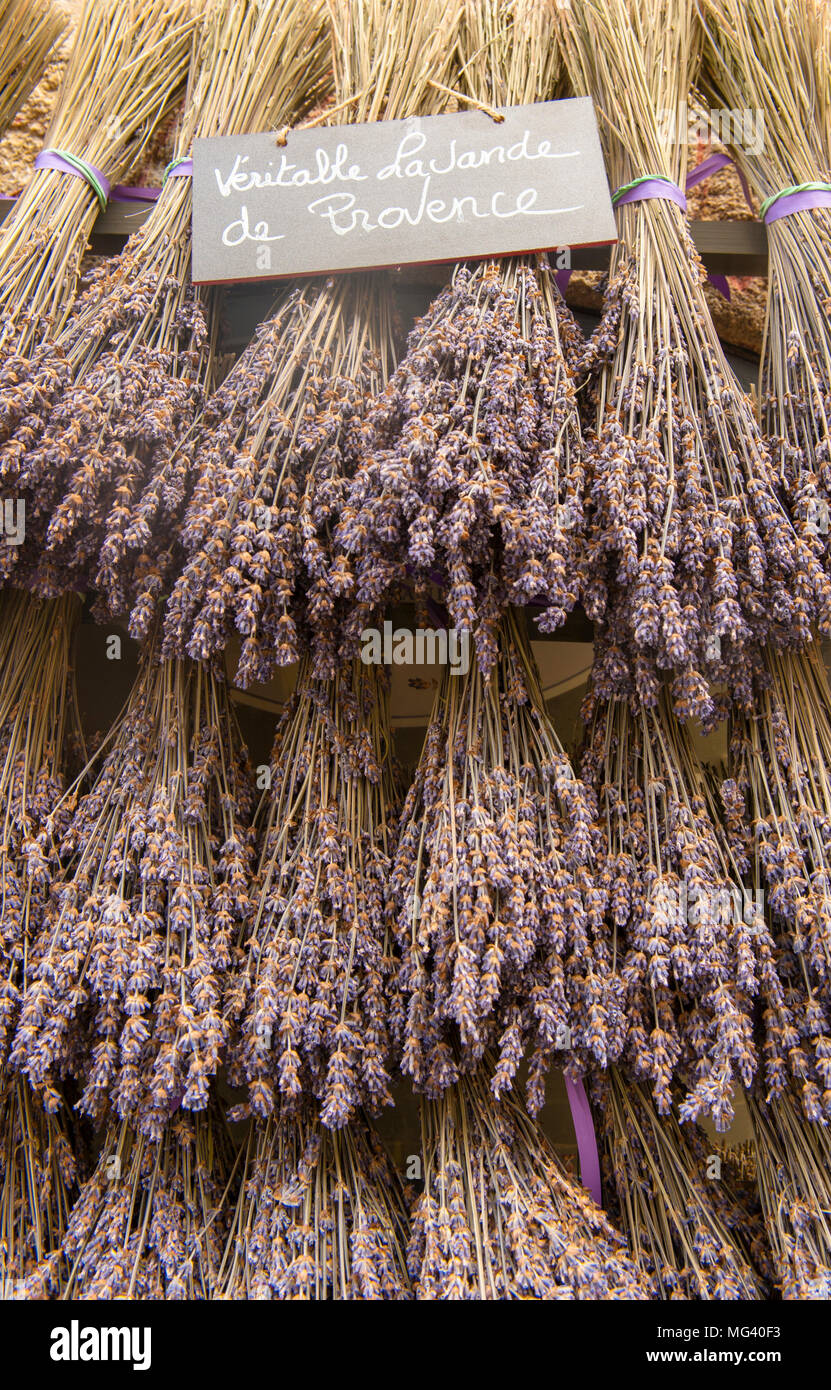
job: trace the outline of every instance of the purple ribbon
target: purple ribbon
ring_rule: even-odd
[[[154,202],[159,198],[160,189],[148,187],[117,185],[112,188],[111,198],[116,201]]]
[[[708,273],[707,279],[720,294],[729,302],[731,298],[731,293],[728,280],[725,275],[714,273]]]
[[[117,185],[112,190],[112,199],[120,201],[156,202],[161,194],[161,188],[149,187]],[[164,179],[176,177],[191,177],[193,172],[193,161],[191,157],[184,157],[177,161],[173,161],[165,170]]]
[[[164,171],[163,182],[172,177],[190,177],[193,173],[193,159],[189,155],[172,161]]]
[[[568,285],[573,272],[572,269],[562,269],[555,272],[554,278],[561,295],[565,296]]]
[[[776,196],[763,211],[763,221],[767,225],[783,217],[805,210],[822,207],[831,207],[831,189],[804,189]]]
[[[682,211],[686,211],[687,201],[684,192],[669,179],[645,177],[623,186],[612,195],[612,201],[615,207],[630,203],[654,199],[663,199],[673,201]]]
[[[103,208],[110,194],[111,183],[102,172],[78,157],[69,155],[56,149],[44,149],[37,155],[34,165],[35,169],[56,171],[85,179],[94,190]]]
[[[694,187],[725,167],[733,165],[739,178],[747,204],[753,212],[753,205],[750,190],[745,175],[739,166],[725,153],[715,153],[702,161],[688,174],[685,185],[687,191]]]
[[[565,1081],[577,1142],[581,1183],[588,1189],[597,1205],[602,1206],[602,1193],[600,1171],[600,1163],[594,1124],[588,1099],[582,1080],[573,1081],[566,1075]]]

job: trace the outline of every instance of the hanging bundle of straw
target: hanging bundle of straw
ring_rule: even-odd
[[[230,374],[205,416],[189,450],[195,487],[182,527],[187,562],[173,589],[166,624],[167,650],[203,658],[222,649],[235,626],[244,638],[236,679],[242,684],[267,678],[274,666],[294,662],[305,648],[305,620],[314,625],[318,675],[333,675],[338,667],[335,613],[338,598],[350,588],[348,576],[330,564],[331,536],[341,505],[354,431],[362,429],[363,401],[382,388],[394,359],[388,277],[363,277],[311,282],[282,302]],[[335,111],[361,122],[431,114],[441,109],[461,0],[407,0],[392,10],[381,0],[328,0],[334,43]],[[133,616],[133,633],[141,632],[142,612]]]
[[[418,1300],[541,1299],[573,1300],[646,1299],[654,1295],[652,1281],[641,1276],[626,1251],[625,1241],[583,1188],[568,1176],[539,1128],[510,1097],[495,1102],[488,1083],[492,1060],[477,1072],[461,1079],[438,1100],[421,1102],[424,1191],[415,1203],[408,1261]]]
[[[143,655],[140,671],[126,706],[95,758],[92,787],[80,799],[59,847],[64,867],[56,879],[32,957],[10,1060],[51,1108],[56,1077],[69,1071],[84,1084],[78,1109],[96,1118],[109,1100],[117,1116],[131,1119],[144,1134],[158,1136],[173,1103],[203,1109],[225,1045],[224,992],[247,903],[252,849],[249,827],[253,794],[246,756],[222,681],[209,669],[190,663],[159,663],[152,643]],[[67,794],[75,798],[82,784],[80,777]]]
[[[104,1140],[95,1169],[73,1204],[60,1247],[33,1272],[24,1287],[27,1296],[53,1296],[68,1300],[85,1299],[199,1300],[215,1298],[229,1211],[227,1192],[235,1170],[233,1145],[219,1106],[214,1104],[207,1114],[190,1117],[180,1113],[171,1118],[159,1140],[151,1141],[136,1134],[125,1124],[111,1129]]]
[[[612,1209],[641,1275],[657,1287],[660,1298],[694,1300],[761,1299],[767,1290],[754,1269],[747,1233],[747,1215],[722,1182],[706,1182],[701,1142],[687,1125],[683,1130],[672,1113],[660,1117],[646,1089],[614,1067],[596,1081],[594,1093],[604,1147],[606,1185],[615,1192]]]
[[[47,1114],[42,1111],[23,1083],[6,1080],[0,1090],[0,1298],[24,1297],[24,1280],[59,1248],[65,1232],[79,1175],[75,1149],[65,1110],[58,1114]]]
[[[748,1097],[757,1154],[757,1180],[769,1242],[784,1300],[826,1299],[831,1296],[831,1136],[826,1124],[805,1123],[798,1100],[787,1093],[765,1105],[752,1096]]]
[[[682,1121],[709,1114],[720,1131],[733,1121],[733,1087],[750,1084],[759,1064],[754,1029],[760,1001],[765,1061],[793,1075],[801,1063],[791,1049],[793,1020],[778,967],[779,954],[759,904],[745,888],[746,861],[722,830],[715,793],[694,751],[688,732],[674,717],[666,691],[656,706],[634,713],[624,699],[600,702],[594,710],[581,767],[583,778],[596,791],[605,840],[604,862],[598,876],[607,897],[614,935],[614,957],[624,991],[627,1026],[625,1061],[635,1079],[651,1082],[659,1115],[671,1113],[674,1083],[683,1090]]]
[[[401,960],[399,986],[405,1001],[402,1068],[427,1095],[437,1096],[464,1071],[477,1067],[488,1046],[499,1052],[492,1083],[497,1096],[510,1088],[524,1055],[529,1058],[528,1099],[533,1112],[542,1105],[545,1073],[558,1048],[577,1075],[586,1065],[605,1065],[621,1053],[625,1029],[604,916],[606,901],[595,872],[602,847],[593,794],[578,779],[549,720],[528,640],[511,612],[497,630],[498,660],[487,681],[476,661],[464,676],[447,668],[436,698],[420,762],[403,810],[391,882]]]
[[[755,709],[735,714],[729,748],[729,776],[721,786],[724,821],[737,861],[743,863],[760,892],[766,892],[768,909],[781,952],[779,970],[785,984],[792,1022],[780,1049],[767,1061],[766,1084],[770,1094],[781,1095],[789,1080],[780,1053],[787,1051],[806,1115],[813,1121],[831,1116],[831,777],[831,694],[827,674],[818,655],[811,649],[805,654],[762,652],[757,676]]]
[[[345,642],[358,635],[371,605],[412,584],[423,595],[434,580],[442,584],[453,625],[475,633],[478,660],[486,678],[496,658],[496,627],[508,604],[542,600],[541,628],[556,629],[574,605],[583,486],[581,435],[571,366],[582,341],[544,257],[457,266],[451,282],[411,332],[407,352],[379,400],[369,410],[356,472],[337,531],[339,582],[348,581],[358,602]],[[516,104],[545,100],[554,95],[558,65],[550,8],[540,0],[468,0],[459,40],[460,83],[475,103]]]
[[[388,980],[392,970],[387,892],[397,800],[390,755],[391,744],[384,679],[376,669],[355,661],[332,681],[316,681],[307,660],[302,667],[294,696],[278,730],[272,761],[271,787],[263,802],[261,860],[251,893],[242,967],[231,991],[232,1011],[238,1016],[239,1042],[234,1051],[231,1077],[238,1084],[249,1084],[252,1111],[267,1116],[274,1109],[276,1097],[316,1096],[324,1124],[334,1129],[346,1124],[360,1104],[375,1108],[389,1102]]]
[[[703,274],[681,206],[687,147],[660,113],[676,113],[687,100],[699,53],[699,30],[693,25],[692,0],[560,0],[558,14],[567,63],[576,92],[593,95],[598,105],[612,186],[617,190],[619,239],[613,249],[603,319],[585,354],[594,427],[587,439],[587,516],[583,600],[589,615],[599,623],[594,676],[603,695],[626,694],[654,706],[663,668],[675,674],[671,693],[679,717],[715,715],[706,679],[727,680],[738,692],[747,689],[743,651],[750,639],[793,645],[809,640],[812,620],[831,621],[831,588],[810,545],[794,531],[776,491],[777,477],[750,403],[726,361],[704,298]],[[634,202],[645,178],[671,196]]]
[[[82,260],[107,187],[100,175],[110,184],[125,178],[138,164],[156,127],[172,108],[186,76],[192,31],[188,5],[162,0],[86,0],[43,149],[70,155],[69,169],[37,168],[0,229],[0,440],[5,442],[18,427],[25,437],[30,414],[40,410],[36,383],[45,365],[38,350],[43,337],[52,337],[64,325],[76,294]],[[72,175],[71,159],[80,159],[89,167],[90,177]],[[3,484],[15,482],[15,474],[2,470]]]
[[[2,136],[40,79],[51,51],[66,27],[66,16],[49,0],[0,0],[0,136]]]
[[[829,512],[831,493],[831,219],[831,148],[824,135],[819,88],[831,82],[831,68],[818,64],[814,45],[822,8],[817,0],[754,0],[746,6],[735,0],[707,0],[703,12],[708,41],[700,85],[715,107],[761,113],[764,137],[750,147],[737,140],[729,144],[730,153],[758,198],[766,221],[769,260],[767,313],[760,374],[762,420],[797,529],[818,548],[827,568],[831,564]],[[782,216],[786,207],[805,202]]]
[[[337,1132],[322,1127],[313,1106],[305,1105],[296,1116],[275,1115],[252,1126],[244,1155],[239,1194],[219,1275],[221,1296],[237,1299],[322,1300],[404,1300],[412,1297],[406,1264],[408,1217],[406,1196],[396,1172],[371,1126],[360,1114]]]
[[[37,525],[33,544],[19,549],[0,572],[16,571],[16,581],[45,595],[94,585],[99,590],[101,608],[117,615],[129,610],[133,588],[145,580],[152,590],[177,537],[165,526],[161,508],[181,496],[183,480],[171,462],[171,453],[217,380],[217,291],[197,291],[190,281],[192,192],[190,177],[174,177],[198,136],[257,130],[302,114],[321,94],[326,51],[320,5],[278,0],[252,6],[244,0],[208,0],[194,36],[188,95],[175,146],[175,158],[153,211],[119,256],[98,267],[54,346],[40,357],[18,389],[30,410],[0,454],[3,476],[24,495]]]
[[[73,810],[73,798],[63,799],[66,769],[73,752],[79,753],[82,747],[72,664],[72,647],[81,604],[72,596],[52,603],[33,601],[23,594],[8,592],[0,594],[0,806],[2,810],[2,837],[0,841],[0,1063],[5,1057],[21,994],[30,979],[32,946],[43,926],[53,877],[58,868],[58,847]]]

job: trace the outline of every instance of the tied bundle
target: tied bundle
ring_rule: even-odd
[[[0,1088],[0,1298],[38,1296],[24,1284],[40,1264],[58,1250],[66,1230],[79,1175],[74,1139],[65,1109],[56,1115],[43,1112],[22,1082],[9,1079]]]
[[[739,143],[729,145],[731,155],[759,199],[767,233],[769,263],[766,323],[760,370],[761,418],[796,527],[807,542],[814,544],[827,570],[831,566],[829,512],[831,492],[831,189],[831,148],[823,131],[821,89],[831,83],[831,69],[820,62],[817,26],[831,23],[819,0],[754,0],[746,6],[735,0],[707,0],[703,13],[709,39],[700,84],[707,98],[717,107],[756,111],[764,117],[764,138],[757,147]]]
[[[174,585],[166,610],[164,652],[170,656],[183,652],[202,660],[222,652],[235,629],[242,641],[235,679],[242,686],[268,679],[274,667],[294,663],[307,645],[308,619],[314,622],[316,670],[321,675],[334,675],[332,630],[338,609],[339,586],[329,579],[327,535],[341,507],[345,454],[352,452],[351,438],[362,426],[361,400],[374,394],[388,374],[395,347],[388,284],[377,277],[349,276],[322,287],[314,283],[289,293],[257,333],[256,338],[206,407],[194,440],[194,491],[182,524],[182,540],[189,557]],[[140,637],[150,610],[146,604],[134,608],[130,631]]]
[[[608,167],[618,206],[618,241],[613,249],[602,320],[583,357],[593,426],[586,438],[586,529],[582,597],[588,615],[598,623],[594,676],[598,686],[652,707],[658,699],[663,670],[673,673],[672,696],[677,715],[711,720],[718,714],[707,681],[725,681],[738,693],[746,690],[745,648],[752,639],[794,646],[810,640],[812,621],[831,621],[831,588],[809,543],[795,532],[777,493],[777,474],[749,401],[726,361],[706,304],[702,271],[682,209],[687,146],[659,122],[659,112],[675,112],[686,102],[700,47],[690,0],[563,0],[557,12],[574,91],[593,96],[601,112]]]
[[[50,0],[0,0],[0,138],[2,136],[40,79],[50,54],[67,25],[65,17]]]
[[[748,1097],[757,1156],[756,1176],[766,1228],[782,1297],[787,1300],[827,1300],[831,1295],[831,1143],[827,1125],[804,1122],[798,1097],[786,1093],[766,1104],[760,1098]]]
[[[263,802],[262,849],[242,946],[244,960],[229,997],[239,1033],[231,1070],[232,1081],[249,1086],[251,1110],[260,1115],[270,1115],[279,1096],[287,1102],[314,1095],[324,1126],[340,1128],[362,1104],[375,1109],[392,1101],[389,1092],[389,978],[393,969],[387,893],[397,798],[390,756],[391,742],[384,677],[358,661],[344,668],[333,681],[316,681],[307,658],[300,670],[296,691],[279,727],[272,760],[271,786]]]
[[[83,9],[41,158],[47,162],[36,169],[0,230],[0,441],[4,444],[19,430],[24,442],[41,406],[39,392],[56,382],[60,370],[41,340],[52,338],[64,325],[76,295],[83,256],[110,185],[136,169],[157,126],[171,110],[186,76],[192,29],[188,6],[163,0],[88,0]],[[6,496],[19,479],[5,452],[0,477]]]
[[[606,1185],[615,1194],[611,1207],[641,1275],[658,1289],[660,1298],[692,1300],[757,1300],[766,1297],[766,1288],[754,1269],[754,1262],[766,1253],[757,1240],[747,1243],[748,1213],[726,1183],[705,1180],[706,1157],[701,1139],[692,1126],[681,1127],[672,1113],[660,1117],[646,1089],[613,1066],[605,1076],[595,1078],[595,1098],[603,1142]]]
[[[25,1296],[57,1297],[68,1300],[202,1300],[215,1298],[229,1212],[226,1193],[233,1178],[235,1156],[232,1140],[217,1102],[204,1115],[175,1114],[155,1142],[136,1134],[124,1123],[106,1133],[93,1174],[83,1183],[70,1212],[60,1247],[34,1270],[24,1286]]]
[[[357,467],[336,533],[338,585],[347,584],[357,603],[343,643],[354,641],[371,606],[406,589],[408,576],[419,598],[435,583],[441,585],[454,627],[474,633],[479,663],[486,678],[496,660],[496,627],[508,604],[541,600],[541,628],[556,629],[574,605],[583,489],[582,446],[572,366],[582,341],[545,258],[533,257],[455,267],[452,281],[410,333],[407,352],[383,393],[368,411]],[[550,10],[539,0],[468,0],[459,42],[460,81],[474,103],[522,104],[553,97],[558,70]]]
[[[754,708],[734,715],[729,751],[729,776],[720,786],[724,823],[737,860],[765,898],[781,955],[779,965],[791,1018],[780,1048],[767,1060],[766,1081],[769,1095],[780,1096],[788,1083],[788,1073],[780,1058],[787,1051],[793,1085],[798,1087],[806,1115],[813,1122],[831,1118],[831,775],[831,694],[827,674],[819,656],[811,649],[805,653],[761,653],[758,664]]]
[[[364,413],[363,402],[383,387],[395,355],[388,276],[361,276],[306,283],[280,303],[211,402],[190,447],[195,488],[181,527],[187,562],[174,585],[166,617],[166,651],[202,658],[223,650],[234,627],[244,638],[236,681],[266,680],[274,668],[298,660],[312,635],[318,676],[333,676],[337,669],[338,600],[349,591],[349,577],[331,560],[332,538]],[[334,48],[335,111],[347,109],[356,123],[435,113],[446,101],[442,79],[448,75],[461,0],[407,0],[392,12],[382,0],[329,0]],[[132,632],[141,632],[142,610],[133,614]]]
[[[417,1299],[645,1300],[654,1295],[653,1284],[639,1274],[626,1250],[626,1242],[587,1193],[566,1172],[540,1129],[511,1097],[495,1102],[488,1081],[492,1060],[479,1071],[461,1079],[436,1101],[422,1100],[422,1154],[425,1188],[415,1204],[408,1260]]]
[[[758,901],[745,887],[746,864],[723,831],[715,792],[695,754],[689,734],[675,718],[666,690],[657,705],[635,713],[624,699],[601,702],[594,710],[580,771],[588,785],[594,789],[605,834],[605,851],[597,876],[607,900],[613,935],[612,948],[623,992],[627,1028],[624,1060],[634,1079],[650,1083],[659,1114],[671,1114],[674,1083],[684,1092],[679,1115],[685,1121],[709,1114],[719,1131],[728,1128],[734,1116],[733,1093],[736,1084],[750,1085],[759,1063],[755,1027],[761,1021],[766,1065],[791,1072],[802,1064],[792,1049],[793,1019],[779,967],[779,954]]]
[[[306,1301],[405,1300],[412,1297],[406,1262],[408,1211],[404,1189],[380,1141],[364,1117],[357,1115],[346,1127],[333,1131],[322,1127],[312,1104],[289,1116],[276,1115],[252,1125],[244,1155],[239,1194],[218,1279],[222,1298]]]
[[[56,877],[39,936],[32,945],[28,987],[23,997],[11,1060],[51,1110],[55,1099],[54,1078],[65,1071],[79,1077],[83,1086],[77,1108],[99,1119],[109,1099],[117,1116],[131,1119],[144,1134],[157,1138],[173,1105],[198,1110],[207,1105],[209,1082],[218,1069],[226,1037],[223,1008],[226,979],[246,909],[251,869],[250,820],[253,796],[246,756],[222,681],[209,669],[190,663],[158,663],[152,644],[146,651],[128,703],[97,754],[91,788],[81,797],[59,846],[63,867]],[[81,777],[69,791],[74,798],[81,787]]]
[[[2,836],[0,840],[0,1065],[4,1062],[21,995],[30,980],[31,950],[45,922],[53,877],[59,869],[58,847],[73,812],[73,798],[64,799],[67,769],[83,747],[75,693],[72,650],[81,605],[73,595],[50,603],[34,601],[24,594],[8,591],[0,594],[0,806],[2,810]]]
[[[529,643],[512,612],[497,629],[499,660],[487,681],[476,661],[465,676],[445,671],[436,699],[420,762],[402,813],[392,877],[403,1003],[402,1069],[433,1098],[480,1062],[488,1046],[499,1052],[491,1083],[497,1097],[511,1087],[523,1057],[528,1057],[528,1103],[534,1113],[542,1106],[546,1071],[556,1050],[567,1049],[568,1067],[576,1076],[588,1065],[605,1066],[622,1052],[625,1027],[604,916],[606,900],[596,873],[603,845],[592,792],[577,777],[549,720]]]
[[[325,55],[320,5],[280,0],[254,5],[242,0],[209,0],[194,31],[188,93],[168,177],[148,218],[119,255],[98,266],[55,343],[42,352],[23,390],[28,411],[0,452],[0,472],[26,499],[33,541],[13,554],[4,553],[0,574],[14,574],[15,582],[49,597],[73,587],[98,591],[99,611],[118,615],[129,611],[133,592],[142,585],[155,599],[178,537],[164,522],[182,496],[185,480],[170,456],[218,379],[220,366],[216,350],[218,291],[196,289],[190,280],[192,189],[187,171],[193,139],[229,132],[245,133],[293,118],[316,102],[323,87]]]

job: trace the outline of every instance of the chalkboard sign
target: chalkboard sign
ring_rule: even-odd
[[[434,261],[445,261],[615,241],[616,231],[592,101],[581,98],[503,108],[501,123],[482,112],[292,131],[283,145],[271,134],[196,140],[194,147],[194,281],[203,284]]]

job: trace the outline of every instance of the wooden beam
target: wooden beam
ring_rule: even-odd
[[[754,220],[694,221],[690,224],[694,242],[708,269],[723,273],[742,275],[765,275],[767,268],[767,239],[764,225]],[[112,251],[143,223],[152,207],[150,203],[111,201],[97,219],[93,231],[93,248]],[[442,285],[447,279],[447,265],[403,266],[399,274],[404,283]],[[609,246],[572,248],[571,261],[573,269],[594,270],[607,268],[609,257]],[[14,204],[14,199],[0,198],[0,223],[6,216]],[[267,298],[270,292],[268,286],[256,285],[245,291]]]

